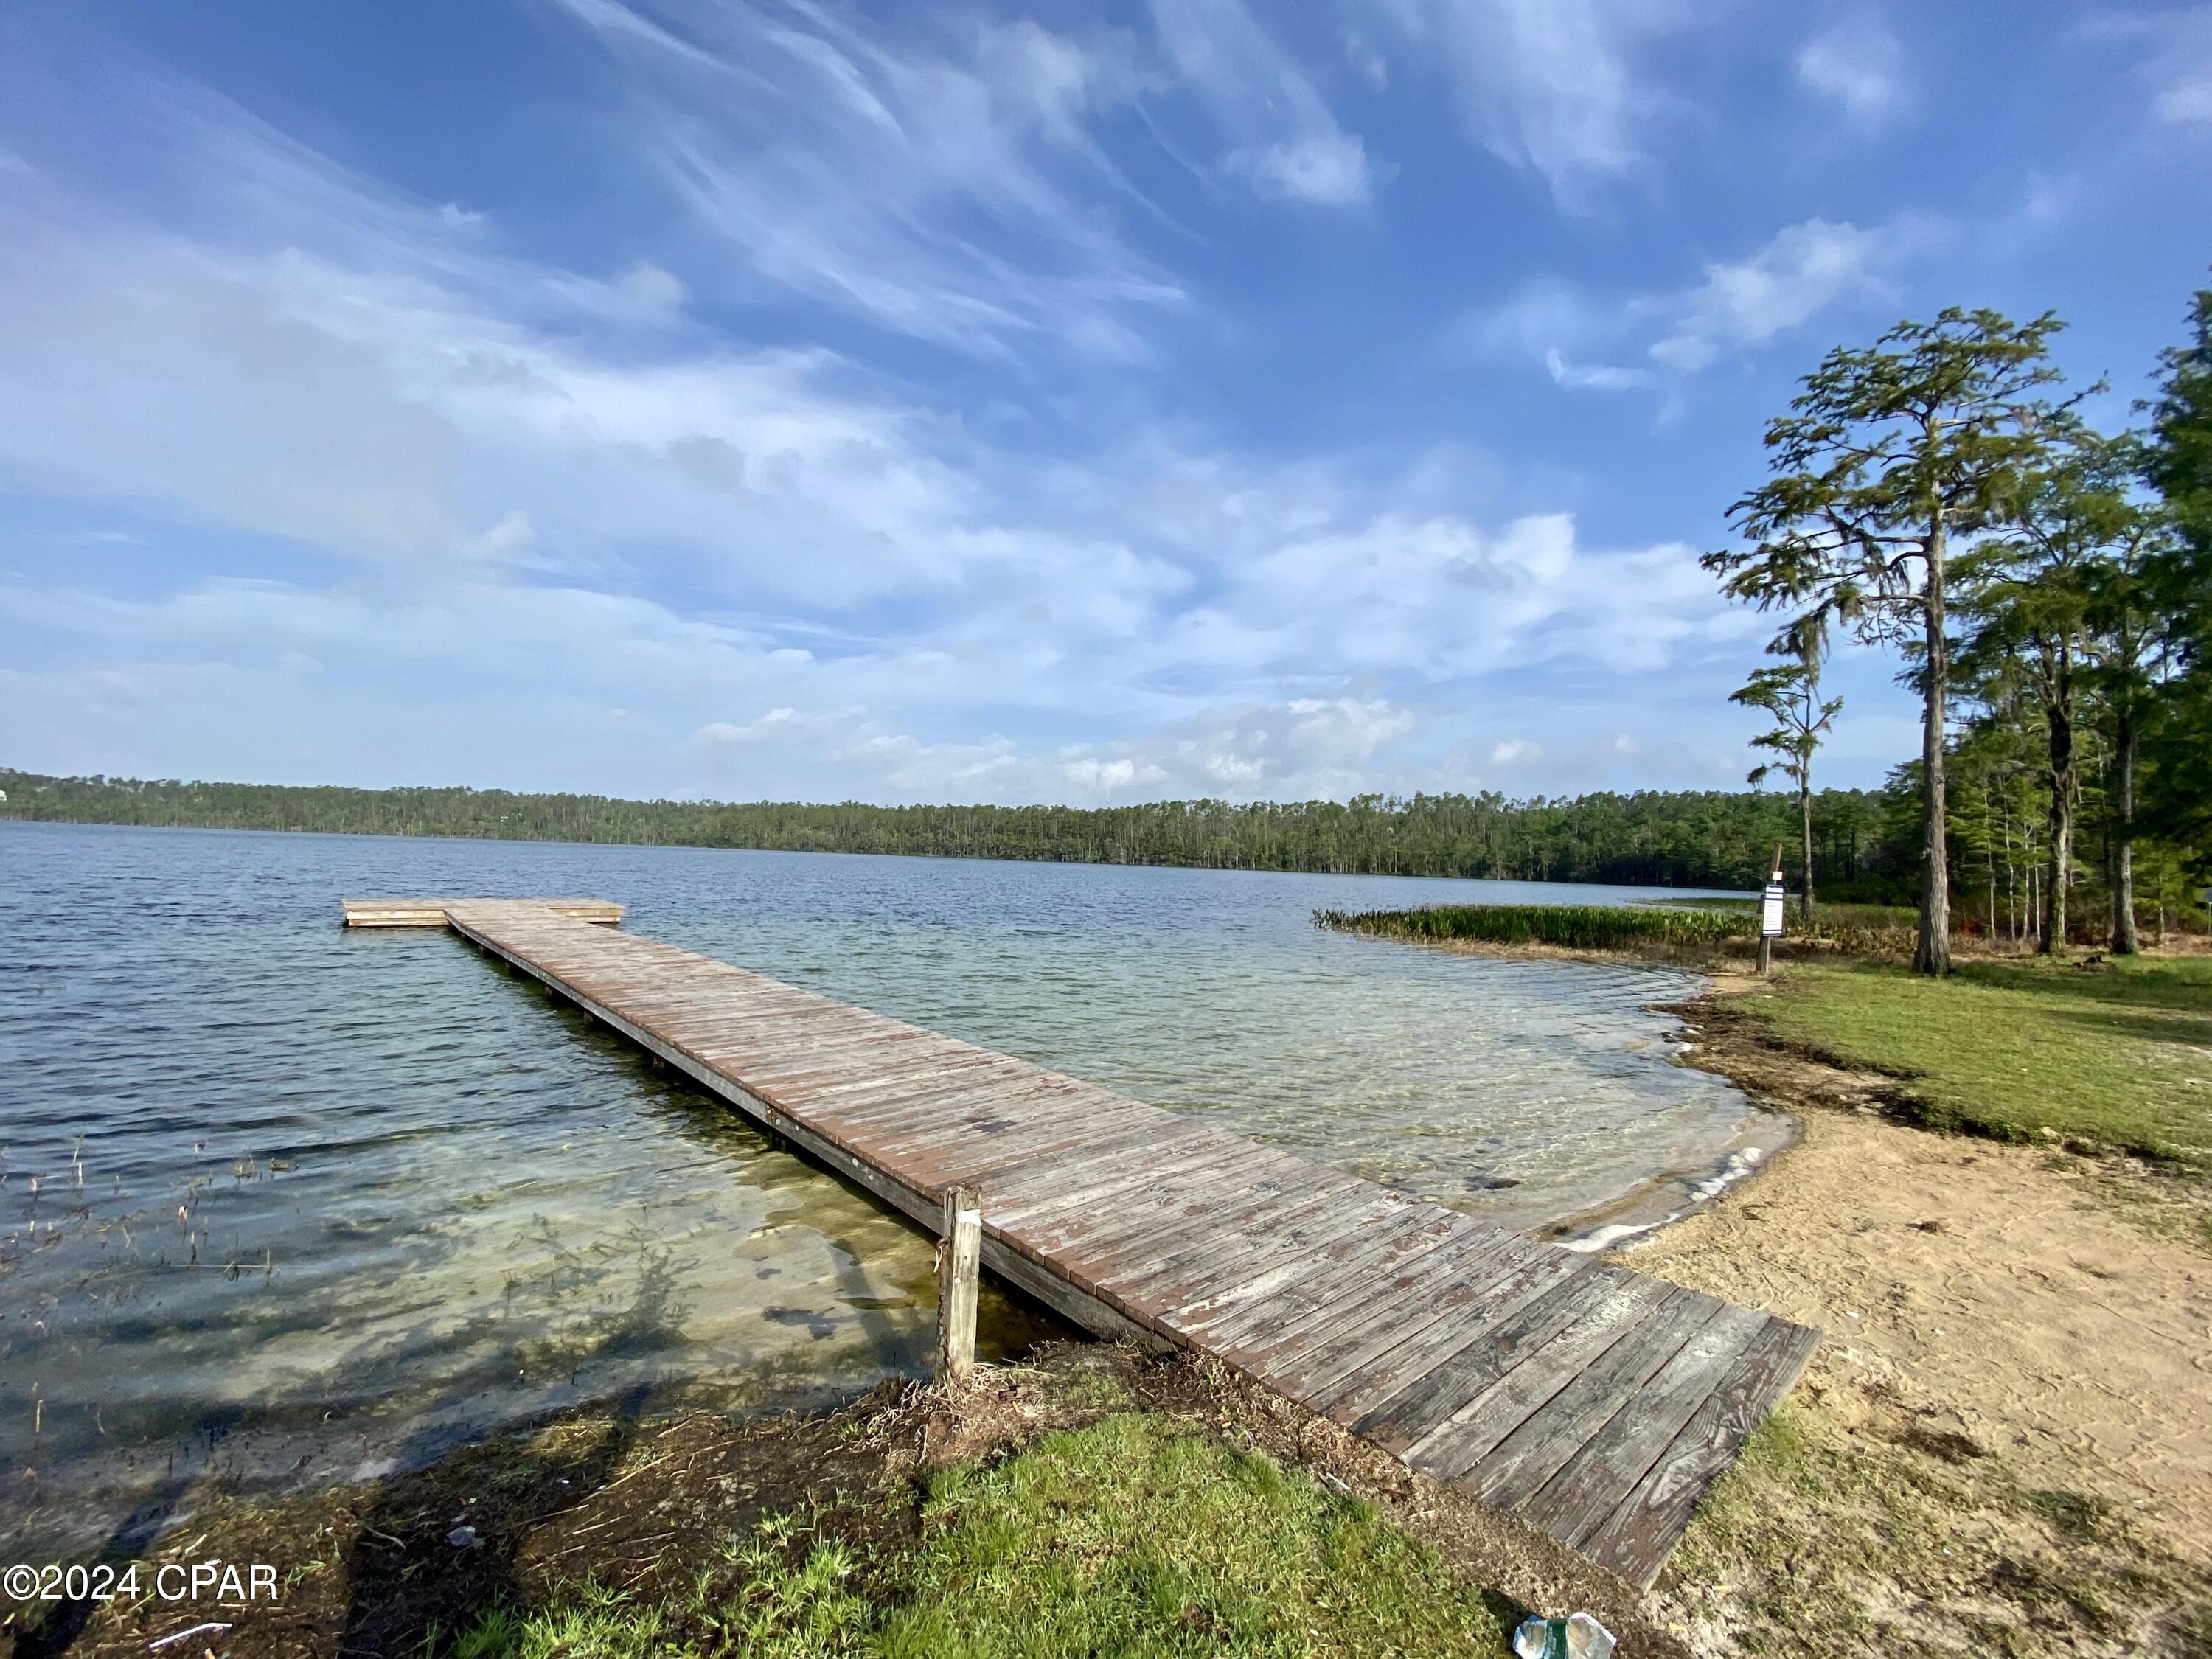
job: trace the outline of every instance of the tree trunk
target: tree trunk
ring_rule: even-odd
[[[1924,816],[1923,884],[1912,970],[1926,975],[1942,975],[1950,971],[1948,878],[1946,816],[1945,710],[1948,671],[1944,607],[1946,531],[1940,509],[1934,518],[1925,550],[1929,580],[1923,605],[1928,659],[1923,715],[1923,797]]]
[[[1801,914],[1809,930],[1814,917],[1814,846],[1808,761],[1799,785],[1802,852],[1803,873],[1801,899]]]
[[[2012,827],[2008,805],[2002,821],[2005,857],[2007,936],[2009,943],[2016,948],[2019,941],[2019,917],[2017,867],[2013,854]]]
[[[2134,955],[2140,950],[2134,910],[2133,855],[2134,850],[2135,775],[2137,738],[2131,702],[2124,693],[2117,710],[2116,759],[2118,769],[2114,890],[2111,951],[2115,955]]]
[[[1988,902],[1988,935],[1992,949],[2000,938],[1996,896],[1996,841],[1990,832],[1992,808],[1990,790],[1985,781],[1983,793],[1983,837],[1984,847]]]
[[[2070,885],[2075,789],[2070,646],[2063,642],[2045,703],[2048,740],[2049,839],[2042,951],[2049,955],[2063,951],[2067,939],[2067,902]]]

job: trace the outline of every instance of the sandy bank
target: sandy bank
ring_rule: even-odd
[[[1932,1133],[1893,1116],[1896,1079],[1841,1068],[1776,1042],[1751,1000],[1771,990],[1738,961],[1688,953],[1605,953],[1455,942],[1438,948],[1527,958],[1652,961],[1708,975],[1709,992],[1677,1007],[1690,1045],[1680,1061],[1719,1073],[1797,1121],[1794,1142],[1706,1206],[1614,1251],[1622,1264],[1819,1327],[1825,1341],[1798,1389],[1708,1504],[1646,1609],[1700,1653],[2212,1653],[2212,1255],[2203,1245],[2202,1188],[2141,1162]]]
[[[1798,1115],[1796,1142],[1717,1202],[1620,1252],[1635,1268],[1816,1325],[1825,1343],[1771,1433],[1710,1504],[1650,1605],[1654,1615],[1705,1652],[1971,1651],[2203,1654],[2212,1650],[2212,1257],[2191,1235],[2198,1199],[2142,1164],[1935,1133],[1894,1121],[1884,1109],[1893,1080],[1833,1066],[1776,1045],[1743,1000],[1765,988],[1747,973],[1723,971],[1709,994],[1680,1008],[1695,1048],[1684,1056]]]
[[[1698,1046],[1686,1057],[1799,1113],[1800,1137],[1754,1180],[1624,1254],[1637,1267],[1818,1326],[1828,1335],[1807,1389],[1871,1391],[1922,1419],[1932,1433],[1957,1433],[2006,1458],[2025,1479],[2092,1494],[2137,1512],[2181,1549],[2212,1564],[2212,1257],[2184,1237],[2158,1237],[2128,1207],[2157,1204],[2168,1181],[2132,1164],[1931,1133],[1889,1121],[1880,1105],[1888,1079],[1834,1068],[1764,1043],[1732,1003],[1758,984],[1737,974],[1686,1010]]]

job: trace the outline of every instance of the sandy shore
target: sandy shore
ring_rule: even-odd
[[[1621,1255],[1638,1268],[1814,1324],[1827,1334],[1806,1388],[1815,1393],[1872,1392],[1923,1419],[1932,1432],[1955,1432],[2002,1456],[2027,1479],[2092,1494],[2137,1512],[2179,1549],[2212,1565],[2212,1257],[2185,1238],[2161,1238],[2128,1213],[2128,1197],[2154,1202],[2160,1179],[2137,1167],[1929,1133],[1887,1120],[1878,1103],[1887,1079],[1842,1071],[1765,1046],[1730,1018],[1728,1004],[1757,982],[1729,975],[1688,1015],[1697,1047],[1686,1057],[1798,1112],[1799,1138],[1750,1181]],[[2149,1189],[2137,1195],[2112,1188],[2131,1181]]]
[[[1705,974],[1710,990],[1675,1007],[1691,1045],[1680,1061],[1717,1073],[1796,1121],[1792,1142],[1697,1211],[1609,1251],[1623,1265],[1803,1322],[1824,1332],[1823,1346],[1777,1419],[1711,1498],[1644,1611],[1700,1654],[1977,1652],[2212,1655],[2212,1255],[2203,1243],[2204,1193],[2139,1162],[1930,1133],[1890,1114],[1895,1079],[1838,1067],[1773,1041],[1749,1001],[1771,989],[1737,961],[1684,951],[1647,955],[1454,942],[1430,948],[1528,958],[1644,960]]]
[[[1825,1341],[1788,1406],[1793,1457],[1747,1469],[1690,1540],[1650,1611],[1704,1652],[1768,1650],[1758,1635],[1780,1609],[1806,1619],[1806,1650],[1881,1651],[1908,1638],[1939,1650],[2204,1653],[2212,1556],[2212,1255],[2190,1234],[2196,1211],[2171,1179],[2136,1163],[1942,1135],[1894,1121],[1883,1109],[1891,1079],[1838,1068],[1774,1045],[1742,1002],[1761,982],[1724,968],[1708,994],[1679,1009],[1693,1046],[1682,1060],[1720,1073],[1798,1117],[1795,1143],[1710,1206],[1617,1252],[1623,1264],[1819,1327]],[[1770,1559],[1751,1540],[1785,1540]]]

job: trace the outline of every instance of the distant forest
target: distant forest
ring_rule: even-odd
[[[164,826],[596,842],[1371,874],[1610,883],[1743,890],[1763,883],[1775,845],[1798,838],[1796,798],[1755,792],[1644,792],[1515,801],[1491,793],[1242,805],[1205,799],[1103,808],[655,801],[447,787],[367,789],[44,776],[0,768],[0,818]],[[1842,897],[1904,891],[1917,860],[1911,793],[1830,790],[1814,796],[1816,855],[1821,886]]]

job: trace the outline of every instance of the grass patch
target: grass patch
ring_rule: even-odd
[[[638,1599],[581,1584],[536,1610],[487,1613],[449,1650],[459,1659],[623,1659],[664,1652],[805,1659],[985,1659],[988,1656],[1249,1655],[1443,1656],[1498,1650],[1516,1610],[1465,1580],[1427,1547],[1384,1522],[1371,1505],[1332,1494],[1309,1476],[1145,1413],[1121,1413],[1085,1428],[1059,1432],[997,1465],[957,1465],[931,1477],[917,1540],[907,1549],[864,1560],[836,1537],[836,1517],[771,1520],[728,1546],[723,1567],[703,1572],[688,1595]]]
[[[1450,905],[1401,910],[1354,913],[1316,910],[1313,919],[1317,927],[1412,940],[1469,940],[1506,945],[1540,944],[1571,949],[1625,950],[1652,945],[1711,945],[1727,939],[1755,937],[1758,918],[1749,909],[1595,905]]]
[[[2212,957],[2118,957],[2092,971],[2047,961],[1963,962],[1950,978],[1931,981],[1886,964],[1796,967],[1757,1010],[1778,1035],[1845,1065],[1899,1077],[1912,1115],[1930,1127],[2022,1142],[2061,1140],[2085,1151],[2118,1149],[2212,1173]]]

